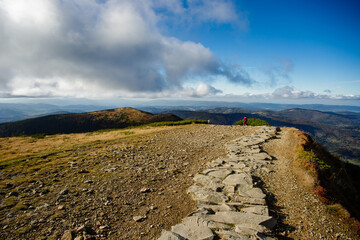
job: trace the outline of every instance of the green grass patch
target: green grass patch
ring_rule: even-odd
[[[271,126],[271,124],[264,120],[256,118],[249,118],[247,121],[247,125],[250,126]],[[242,120],[235,122],[235,125],[243,125],[243,120]]]
[[[318,158],[314,152],[312,151],[299,151],[298,155],[298,159],[303,160],[307,160],[311,162],[316,163],[317,166],[321,169],[330,169],[331,167],[331,166],[325,163],[324,160]]]
[[[43,139],[47,136],[46,135],[45,133],[40,133],[36,134],[30,135],[32,138],[37,139]]]

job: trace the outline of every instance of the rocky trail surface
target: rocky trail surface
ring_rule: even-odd
[[[181,239],[237,239],[241,240],[250,239],[274,239],[265,235],[276,225],[276,221],[273,217],[269,216],[269,210],[265,200],[266,196],[261,189],[254,184],[251,174],[255,169],[261,169],[264,171],[271,172],[266,166],[273,158],[260,149],[260,144],[274,137],[277,131],[275,127],[264,127],[257,130],[252,135],[239,138],[227,144],[226,143],[228,158],[219,158],[207,164],[209,168],[194,176],[195,185],[193,185],[188,189],[188,193],[192,194],[192,198],[197,202],[196,210],[187,217],[182,220],[182,223],[176,225],[171,228],[172,231],[163,231],[159,240]]]
[[[202,125],[154,128],[142,130],[129,130],[78,135],[49,136],[44,139],[32,140],[21,139],[22,152],[33,151],[35,145],[37,150],[29,157],[20,158],[3,165],[0,171],[0,239],[61,239],[65,240],[106,239],[289,239],[358,239],[339,219],[330,214],[309,188],[303,187],[305,181],[292,166],[297,138],[291,129],[283,128],[275,137],[275,128]],[[3,159],[11,159],[12,155],[19,151],[17,146],[11,149],[10,145],[17,145],[18,139],[0,139],[0,151],[5,148]],[[51,144],[59,142],[71,146],[57,151]],[[45,146],[52,146],[55,150],[44,153]],[[205,233],[193,230],[202,228]]]

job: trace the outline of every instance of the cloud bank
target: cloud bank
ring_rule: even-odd
[[[248,93],[237,95],[225,95],[228,97],[236,98],[236,97],[240,98],[255,99],[318,99],[339,100],[360,100],[360,95],[350,94],[349,95],[333,94],[327,90],[325,95],[323,94],[315,93],[311,91],[304,91],[293,88],[295,87],[288,86],[287,86],[275,89],[272,93],[254,94]]]
[[[209,1],[201,0],[189,0],[186,7],[181,0],[112,0],[104,1],[82,0],[1,0],[0,8],[0,97],[22,96],[37,97],[57,96],[72,97],[156,96],[176,94],[191,96],[203,96],[220,92],[206,83],[201,83],[195,90],[185,87],[186,81],[195,76],[210,80],[220,76],[232,82],[250,86],[254,81],[241,69],[234,69],[224,63],[207,48],[201,44],[165,36],[161,32],[159,26],[169,16],[183,16],[200,21],[209,21],[221,24],[228,23],[240,24],[241,22],[230,1],[220,0]]]

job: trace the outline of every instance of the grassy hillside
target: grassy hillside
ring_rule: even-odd
[[[24,135],[45,134],[72,133],[90,132],[102,129],[119,128],[125,128],[131,126],[137,126],[156,122],[173,121],[178,121],[182,119],[172,114],[153,114],[130,108],[118,108],[120,109],[115,109],[86,113],[53,115],[19,121],[17,122],[0,124],[0,137],[4,137]]]

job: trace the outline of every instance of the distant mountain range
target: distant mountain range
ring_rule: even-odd
[[[170,121],[178,121],[182,119],[172,114],[153,114],[130,108],[118,108],[120,109],[115,109],[84,113],[51,115],[14,122],[0,124],[0,137],[5,137],[23,135],[30,135],[42,133],[47,134],[70,133],[77,133],[94,131],[102,129],[119,128],[123,128],[131,126],[136,126],[155,122]]]
[[[297,108],[312,110],[336,112],[349,112],[360,113],[360,106],[332,105],[308,104],[299,105],[285,104],[261,103],[245,103],[237,102],[203,101],[181,100],[164,100],[142,101],[116,100],[118,101],[92,101],[78,100],[73,102],[80,102],[83,104],[71,104],[71,101],[54,101],[48,101],[52,104],[44,103],[0,103],[0,123],[16,121],[31,118],[62,113],[79,113],[95,111],[106,109],[110,109],[122,107],[133,107],[142,110],[154,113],[157,113],[169,110],[180,110],[203,111],[210,109],[226,107],[229,108],[239,108],[251,110],[272,110],[276,111]]]

